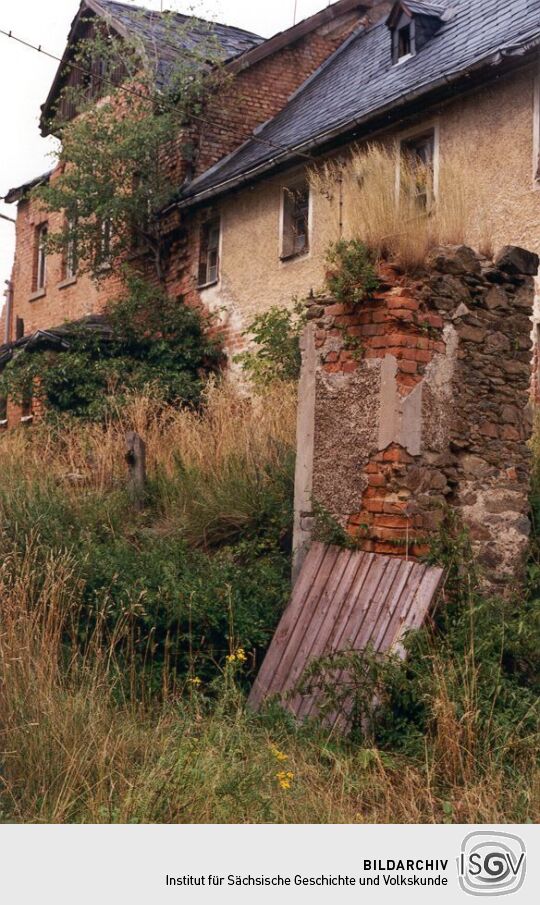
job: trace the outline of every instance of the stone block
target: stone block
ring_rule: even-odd
[[[506,273],[513,274],[519,274],[535,276],[537,274],[540,260],[538,255],[521,247],[508,245],[503,247],[496,256],[494,262],[495,266]]]

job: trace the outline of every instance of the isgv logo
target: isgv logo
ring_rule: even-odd
[[[526,851],[524,842],[518,836],[500,832],[479,831],[471,833],[463,840],[458,865],[460,887],[468,894],[478,896],[500,896],[514,893],[523,886],[526,870]]]

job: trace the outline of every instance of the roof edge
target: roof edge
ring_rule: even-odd
[[[367,113],[361,117],[352,117],[302,143],[257,164],[249,170],[230,177],[219,184],[180,200],[170,206],[185,209],[205,203],[249,183],[278,168],[297,160],[301,155],[323,147],[329,143],[342,137],[355,128],[367,125],[378,117],[387,115],[394,110],[399,111],[409,103],[447,86],[453,86],[459,79],[500,65],[511,58],[522,58],[540,47],[540,35],[537,31],[533,34],[525,36],[518,42],[502,45],[488,54],[479,58],[473,63],[438,78],[402,95],[397,102],[392,101]]]
[[[245,52],[228,63],[227,68],[235,75],[302,38],[323,25],[331,22],[338,17],[359,8],[367,11],[377,5],[380,0],[338,0],[329,6],[285,30],[278,32],[259,45]]]
[[[51,175],[55,171],[51,170],[43,174],[16,187],[9,189],[4,199],[6,204],[10,204],[18,202],[23,199],[30,190],[49,181]]]

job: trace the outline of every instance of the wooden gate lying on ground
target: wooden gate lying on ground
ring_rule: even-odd
[[[278,695],[283,705],[301,719],[316,715],[316,693],[299,694],[294,692],[309,663],[321,656],[335,652],[371,650],[383,654],[395,649],[405,632],[420,627],[428,612],[442,579],[443,569],[388,556],[347,550],[314,542],[307,556],[291,597],[251,691],[249,702],[255,710],[267,698]],[[336,713],[333,718],[334,723],[342,722],[342,716]]]

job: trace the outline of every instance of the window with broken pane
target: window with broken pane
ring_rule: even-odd
[[[282,258],[287,258],[306,253],[309,249],[309,186],[307,181],[303,181],[284,188],[283,197],[283,229]]]
[[[200,240],[198,282],[199,286],[203,286],[217,282],[219,275],[219,255],[220,233],[220,220],[217,216],[204,222],[201,227]]]

